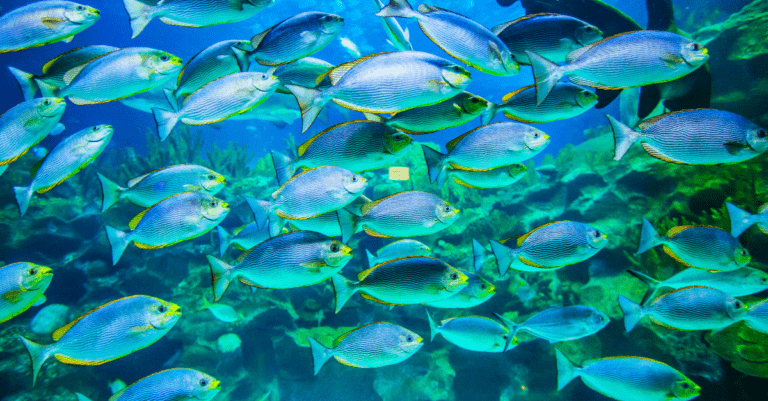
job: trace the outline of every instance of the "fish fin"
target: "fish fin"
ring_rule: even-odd
[[[682,226],[678,226],[670,228],[667,233],[667,237],[672,238],[684,231],[691,228],[698,227],[702,227],[700,226],[688,225],[684,225]]]
[[[369,268],[370,268],[376,265],[375,261],[376,259],[376,257],[367,249],[365,250],[366,254],[368,263]]]
[[[68,21],[68,20],[60,18],[50,17],[43,17],[42,16],[41,21],[43,25],[50,29],[54,29],[56,28],[58,24],[63,23]],[[61,40],[66,42],[66,39]]]
[[[537,105],[540,105],[564,74],[566,70],[565,67],[561,67],[554,63],[535,53],[529,51],[525,51],[531,62],[535,80],[537,100]]]
[[[127,332],[128,335],[136,336],[140,336],[148,331],[153,329],[153,326],[150,324],[146,324],[148,325],[142,326],[131,327]]]
[[[358,281],[362,281],[375,270],[378,266],[379,265],[374,265],[374,266],[359,273],[357,277],[358,279]]]
[[[82,315],[56,330],[52,334],[52,339],[55,341],[59,341],[63,335],[67,332],[79,321],[93,312],[97,310],[102,307],[98,307]]]
[[[652,248],[661,244],[661,241],[658,233],[650,222],[643,216],[643,224],[642,226],[640,243],[638,247],[638,251],[634,254],[637,255],[641,254]]]
[[[132,38],[134,38],[140,34],[154,16],[154,8],[138,0],[123,0],[127,12],[130,18],[130,24],[132,32]]]
[[[357,283],[347,279],[339,274],[336,274],[331,277],[332,285],[334,291],[335,307],[335,313],[338,313],[355,292],[359,290]]]
[[[10,66],[8,68],[18,83],[23,95],[25,101],[28,100],[33,99],[39,88],[35,80],[35,76]]]
[[[623,313],[624,317],[625,328],[628,333],[632,331],[639,321],[643,318],[645,313],[641,305],[636,303],[621,295],[619,297],[619,303]]]
[[[259,45],[267,35],[273,28],[270,28],[260,33],[255,35],[250,39],[250,43],[253,48],[257,49]]]
[[[162,169],[158,169],[140,176],[132,179],[128,181],[127,185],[129,189],[130,188],[133,187],[144,179],[149,175],[157,171],[161,170]]]
[[[448,152],[452,151],[464,137],[465,137],[476,130],[478,129],[474,129],[470,131],[461,135],[460,136],[453,139],[446,144],[446,148]]]
[[[558,381],[558,391],[562,390],[566,386],[577,377],[581,375],[580,374],[579,367],[571,362],[559,349],[555,349],[557,363]]]
[[[754,222],[754,218],[752,214],[735,206],[731,202],[726,202],[726,207],[730,218],[731,228],[731,235],[736,238],[749,228]]]
[[[431,317],[427,309],[425,309],[427,316],[430,328],[430,335],[431,333],[430,341],[433,341],[435,336],[440,332],[440,328],[434,321]]]
[[[360,292],[361,297],[370,301],[371,301],[384,305],[392,306],[401,305],[399,304],[394,304],[383,301],[368,294],[364,292]]]
[[[64,125],[61,123],[57,123],[55,127],[50,131],[49,135],[51,136],[55,136],[60,134],[66,129]]]
[[[251,280],[244,277],[239,277],[238,280],[242,283],[251,287],[265,289],[269,289],[267,288],[257,284]]]
[[[580,57],[585,53],[592,48],[594,44],[590,44],[576,49],[570,52],[566,55],[566,63],[569,64],[573,63],[574,61]]]
[[[346,209],[342,208],[337,210],[337,218],[339,222],[341,233],[343,243],[347,243],[352,236],[358,231],[360,222],[360,218]]]
[[[499,242],[491,240],[490,242],[492,251],[497,263],[499,278],[503,277],[518,256],[518,252],[517,251],[506,246]]]
[[[178,122],[178,114],[171,111],[166,110],[159,108],[151,108],[152,112],[157,125],[157,130],[158,136],[161,141],[165,140]]]
[[[144,243],[134,241],[134,245],[139,248],[148,250],[149,249],[159,249],[171,246],[176,244],[177,243],[183,241],[181,240],[172,243],[156,245],[152,245]]]
[[[143,217],[147,214],[148,211],[152,209],[152,207],[149,207],[144,210],[138,214],[134,216],[128,224],[128,225],[131,230],[135,230],[138,225]]]
[[[473,238],[472,242],[473,256],[473,260],[472,267],[469,269],[471,273],[475,273],[480,271],[488,255],[487,251],[480,242]]]
[[[130,239],[127,233],[118,230],[110,226],[105,226],[105,228],[112,253],[113,266],[117,263],[130,242]]]
[[[392,53],[390,52],[382,52],[364,56],[352,61],[341,64],[333,68],[324,74],[319,76],[316,81],[318,85],[327,75],[330,79],[332,85],[336,85],[347,72],[357,65],[371,58],[385,54]]]
[[[235,46],[231,46],[231,50],[241,72],[246,72],[249,70],[251,61],[250,62],[249,52],[245,50]]]
[[[490,124],[493,119],[497,114],[499,110],[499,105],[489,102],[487,108],[481,114],[481,125],[486,125]]]
[[[216,227],[219,240],[219,246],[220,256],[223,256],[225,254],[231,243],[231,238],[233,236],[229,234],[224,228],[219,225]]]
[[[56,348],[56,344],[44,345],[38,344],[19,335],[17,335],[29,353],[32,367],[33,377],[33,386],[35,385],[37,376],[42,365],[53,353]]]
[[[111,181],[101,174],[97,172],[97,175],[101,184],[102,192],[102,212],[106,211],[120,199],[123,192],[127,190],[126,188],[123,188]]]
[[[682,259],[670,248],[666,245],[664,245],[663,248],[664,252],[673,259],[687,267],[696,267],[691,265]]]
[[[97,366],[114,360],[120,357],[117,357],[105,360],[89,361],[78,359],[68,356],[54,353],[53,355],[55,359],[62,363],[75,365],[88,366]]]
[[[647,85],[642,87],[641,86],[637,114],[637,118],[643,119],[649,115],[658,105],[662,101],[659,85]]]
[[[642,146],[647,153],[653,157],[666,162],[677,164],[688,164],[681,161],[672,158],[664,154],[659,150],[652,145],[644,142],[645,143],[641,143]]]
[[[322,367],[329,359],[333,357],[333,349],[328,348],[319,343],[318,341],[311,337],[307,337],[312,353],[314,372],[315,377]]]
[[[640,304],[643,305],[647,305],[648,300],[652,299],[657,292],[661,282],[647,275],[637,271],[633,270],[627,270],[631,275],[639,279],[648,285],[649,289],[646,292]]]
[[[211,255],[206,256],[210,267],[212,278],[214,297],[214,301],[218,301],[223,295],[231,283],[236,277],[237,275],[232,273],[232,266],[221,260]]]
[[[308,88],[295,85],[286,85],[286,87],[294,96],[297,100],[302,116],[302,133],[306,131],[312,124],[320,112],[330,99],[329,97],[323,96],[323,92],[316,89]]]
[[[473,189],[481,189],[482,187],[475,186],[468,183],[457,177],[453,177],[454,182],[465,187]]]
[[[421,146],[428,169],[429,178],[431,183],[438,182],[445,182],[447,175],[447,168],[445,164],[445,159],[446,155],[423,144]],[[437,184],[441,187],[443,185]]]
[[[328,266],[325,262],[321,261],[311,261],[313,262],[309,262],[301,263],[300,266],[305,268],[309,271],[313,272],[314,273],[318,273],[320,272],[320,268]]]
[[[1,298],[6,301],[14,304],[19,302],[24,291],[19,289],[15,290],[9,291],[3,294]]]
[[[47,297],[44,295],[40,295],[37,299],[33,304],[32,306],[39,306],[43,304],[47,301]]]
[[[363,227],[364,232],[370,236],[382,238],[394,238],[394,237],[382,234],[374,230],[367,227]]]
[[[51,153],[48,153],[40,159],[31,167],[30,172],[30,178],[34,178],[42,165],[47,158],[50,154]]]
[[[387,123],[387,119],[386,118],[374,113],[363,113],[367,120],[380,123]]]
[[[505,346],[502,352],[505,352],[510,349],[510,346],[516,338],[516,334],[522,325],[523,324],[517,324],[498,313],[493,313],[503,326],[507,328],[509,332],[506,339]]]
[[[620,160],[626,153],[629,149],[638,139],[641,135],[640,133],[627,126],[611,116],[606,114],[612,129],[614,138],[615,152],[614,160]]]
[[[8,166],[7,164],[3,165],[0,165],[0,174],[1,176],[3,172],[7,170]]]
[[[743,143],[735,142],[731,141],[733,142],[728,142],[724,144],[725,147],[728,153],[735,156],[740,154],[744,152],[743,151],[752,149],[750,145]]]
[[[70,85],[72,82],[79,74],[88,64],[84,64],[73,68],[66,72],[63,77],[63,80],[66,85]]]
[[[565,221],[558,221],[556,222],[552,222],[541,225],[520,236],[516,237],[516,244],[519,248],[531,234],[545,227],[555,224],[559,223],[563,223]]]
[[[288,156],[276,151],[271,151],[271,155],[278,183],[281,187],[286,182],[296,173],[296,167],[293,160]],[[303,154],[301,148],[299,148],[299,155]]]
[[[665,65],[670,68],[674,69],[675,68],[682,63],[686,62],[685,61],[684,59],[677,55],[669,53],[664,53],[661,58]]]
[[[31,199],[34,193],[34,190],[32,186],[28,187],[13,187],[15,195],[21,216],[25,214],[28,208]]]
[[[418,19],[421,15],[415,11],[408,2],[407,0],[390,0],[389,4],[387,5],[374,15],[381,17],[393,17],[410,18],[414,18]]]
[[[46,82],[35,78],[34,82],[35,81],[40,90],[43,97],[59,97],[61,89]]]
[[[527,90],[533,87],[535,87],[535,85],[529,85],[524,87],[523,87],[507,94],[503,96],[502,101],[504,103],[506,103],[519,93],[525,90]]]

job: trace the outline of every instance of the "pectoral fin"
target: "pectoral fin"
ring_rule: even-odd
[[[750,149],[750,146],[746,144],[735,142],[729,142],[724,144],[728,153],[735,156],[740,154],[744,151]]]
[[[42,16],[41,21],[43,25],[50,29],[55,29],[58,25],[59,24],[63,23],[68,20],[52,17],[43,17]],[[71,40],[71,37],[69,37],[69,40]]]
[[[662,59],[667,66],[671,68],[675,68],[682,63],[684,63],[684,60],[680,57],[676,55],[669,53],[665,53],[662,57]]]
[[[21,300],[21,296],[23,292],[22,290],[14,290],[7,292],[2,295],[2,299],[8,302],[12,303],[16,303],[20,301]]]

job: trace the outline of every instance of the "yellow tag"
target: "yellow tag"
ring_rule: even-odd
[[[389,167],[389,179],[397,181],[406,181],[410,179],[409,171],[409,167]]]

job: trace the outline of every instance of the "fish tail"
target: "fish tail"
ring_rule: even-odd
[[[383,123],[387,124],[387,119],[384,117],[380,115],[372,113],[368,113],[366,112],[364,113],[363,113],[366,119],[373,122]]]
[[[473,269],[474,269],[473,273],[479,272],[488,257],[488,253],[485,248],[480,242],[473,238],[472,242],[473,258]]]
[[[407,0],[390,0],[389,4],[376,13],[377,16],[382,17],[394,17],[413,18],[417,18],[420,14],[414,10]]]
[[[481,113],[481,124],[484,125],[490,124],[493,119],[498,113],[499,107],[496,103],[489,102],[488,106],[487,106],[486,110]]]
[[[445,163],[445,157],[446,155],[425,145],[422,145],[423,152],[428,169],[430,180],[431,183],[437,182],[439,187],[441,188],[447,177],[447,169]]]
[[[329,359],[333,357],[333,349],[325,347],[313,338],[311,337],[307,337],[312,352],[314,371],[314,375],[317,375],[322,367]]]
[[[322,91],[316,90],[318,89],[307,88],[295,85],[285,85],[296,98],[301,110],[302,118],[302,133],[307,131],[317,117],[320,112],[330,99],[330,97],[324,96]]]
[[[294,175],[296,171],[296,167],[292,158],[286,155],[276,151],[271,151],[272,158],[277,180],[279,185],[283,185],[287,181]]]
[[[60,88],[38,79],[35,79],[34,81],[40,90],[43,97],[62,97],[62,91]]]
[[[23,216],[26,212],[28,208],[31,198],[34,192],[32,186],[27,187],[14,187],[15,196],[19,207],[20,215]]]
[[[358,231],[360,222],[360,218],[351,212],[343,208],[337,210],[337,215],[342,235],[342,242],[347,243],[352,236]]]
[[[0,174],[1,176],[8,167],[7,163],[6,165],[4,165],[0,166]]]
[[[220,256],[223,256],[225,254],[231,243],[231,235],[225,229],[220,226],[216,226],[219,239],[219,246]]]
[[[526,53],[530,59],[535,81],[537,100],[537,105],[541,104],[562,77],[566,70],[558,65],[535,53],[526,50]]]
[[[355,293],[358,291],[357,283],[347,279],[339,274],[336,274],[331,277],[335,300],[335,313],[338,313],[341,309],[351,297]]]
[[[647,219],[643,216],[643,223],[640,242],[636,255],[641,254],[652,248],[661,244],[661,241],[658,233]]]
[[[124,0],[125,9],[129,15],[132,32],[132,38],[134,38],[140,34],[154,16],[154,8],[138,0]]]
[[[75,392],[75,393],[77,400],[78,401],[93,401],[84,395],[80,393]]]
[[[248,72],[250,65],[250,61],[251,59],[247,50],[240,48],[236,46],[231,46],[231,50],[236,60],[241,72]]]
[[[263,229],[269,222],[272,212],[272,203],[268,201],[261,200],[246,196],[245,198],[254,215],[255,221],[259,230]]]
[[[561,351],[556,349],[555,351],[556,355],[558,375],[558,391],[561,390],[577,377],[580,376],[579,367],[571,362],[568,358],[564,356]]]
[[[502,278],[507,272],[510,267],[513,263],[517,256],[517,252],[515,250],[508,247],[499,242],[491,240],[490,242],[492,251],[496,260],[499,274],[499,278]]]
[[[102,213],[108,209],[118,201],[121,197],[126,188],[121,187],[116,184],[105,177],[102,174],[98,173],[98,177],[100,181],[102,189]]]
[[[649,299],[652,299],[658,291],[660,281],[653,278],[649,276],[634,270],[627,270],[628,273],[639,279],[648,285],[649,287],[641,302],[641,305],[645,305]]]
[[[211,255],[207,255],[213,282],[214,301],[218,301],[223,295],[235,277],[231,270],[234,267],[221,260]]]
[[[640,135],[639,133],[628,126],[620,122],[610,115],[605,115],[609,120],[614,135],[615,149],[615,153],[614,160],[620,160],[634,143],[636,142]]]
[[[55,344],[47,345],[38,344],[20,335],[17,335],[29,353],[32,366],[33,376],[33,386],[35,385],[37,376],[41,367],[45,361],[52,355],[55,350]]]
[[[726,207],[729,214],[731,226],[731,235],[736,238],[749,228],[754,222],[753,215],[750,213],[737,207],[730,202],[726,202]]]
[[[494,314],[499,320],[509,331],[505,345],[504,352],[508,350],[513,340],[516,336],[516,334],[519,329],[521,325],[517,324],[510,320],[505,318],[501,314],[494,312]]]
[[[375,258],[376,258],[370,251],[366,249],[366,253],[368,262],[368,266],[371,267],[375,266]]]
[[[624,315],[624,320],[625,328],[628,333],[632,331],[637,324],[644,316],[644,311],[641,305],[634,302],[625,297],[620,295],[619,298],[619,303],[621,308]]]
[[[165,140],[171,132],[174,127],[178,122],[178,117],[177,113],[171,111],[165,110],[158,108],[151,108],[152,112],[157,125],[157,129],[158,135],[161,141]]]
[[[181,100],[181,98],[177,92],[177,90],[173,90],[166,88],[162,90],[170,106],[174,112],[178,112]]]
[[[118,230],[110,226],[105,226],[105,228],[112,252],[113,265],[116,265],[125,250],[130,242],[130,239],[127,233]]]
[[[431,317],[428,311],[429,310],[425,310],[428,320],[430,328],[430,335],[431,333],[430,341],[433,341],[435,336],[440,333],[440,329]]]
[[[9,66],[8,69],[13,75],[17,81],[22,92],[25,101],[34,98],[39,88],[35,80],[35,75],[22,71],[13,67]]]

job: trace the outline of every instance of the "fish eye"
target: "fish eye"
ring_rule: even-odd
[[[461,67],[459,66],[454,66],[453,65],[452,70],[456,72],[461,72]]]
[[[449,206],[445,206],[444,209],[445,212],[449,212],[451,211],[451,207]]]
[[[759,138],[765,138],[767,135],[765,130],[761,129],[757,132],[758,139]]]
[[[267,75],[266,74],[262,74],[261,77],[263,79],[267,79]]]
[[[412,342],[414,339],[412,335],[408,335],[406,338],[407,343],[408,342]]]
[[[539,137],[539,133],[535,132],[533,136],[535,137],[533,138],[538,138]]]
[[[76,10],[81,11],[85,10],[85,7],[81,5],[78,5],[76,8]]]
[[[488,287],[484,284],[481,284],[480,287],[483,291],[484,290]]]
[[[399,134],[394,134],[392,138],[397,141],[401,140],[402,138],[403,137]]]
[[[458,274],[456,273],[452,273],[450,276],[450,278],[454,280],[458,279]]]
[[[761,281],[763,284],[768,283],[768,278],[764,277],[760,279],[762,280]]]
[[[351,179],[352,182],[357,182],[358,180],[357,176],[353,176]]]
[[[215,178],[215,176],[213,175],[208,175],[207,179],[208,178],[210,180],[214,180]]]
[[[161,61],[169,61],[169,56],[164,54],[165,55],[161,55],[160,58]]]
[[[98,132],[98,126],[94,126],[92,129],[92,131],[96,132],[97,130]]]
[[[29,271],[29,274],[32,276],[36,275],[37,271],[35,268],[31,268]]]
[[[167,307],[166,309],[165,305],[161,305],[158,307],[158,311],[161,313],[165,313],[167,311]]]
[[[686,389],[690,388],[690,385],[686,382],[684,382],[682,385],[683,390],[684,389]]]
[[[595,31],[594,27],[590,26],[587,26],[585,29],[585,31],[590,33]]]
[[[49,99],[45,99],[47,100],[44,100],[43,104],[47,106],[51,104],[51,101]]]
[[[601,235],[600,231],[596,230],[593,232],[593,236],[597,238],[601,236]]]
[[[700,44],[696,43],[693,43],[692,48],[694,51],[698,51],[702,48]]]
[[[742,308],[743,304],[740,300],[736,300],[736,302],[734,304],[736,308]]]
[[[330,248],[331,251],[333,252],[337,252],[339,251],[339,247],[338,244],[333,243]]]
[[[503,338],[505,340],[509,339],[508,338],[508,335],[504,335]]]
[[[480,101],[476,98],[472,98],[470,101],[472,102],[470,103],[477,103]]]
[[[211,200],[211,207],[216,207],[217,205],[217,201],[213,200],[212,202]]]
[[[200,386],[204,387],[207,386],[208,383],[206,379],[201,379],[199,382]]]

